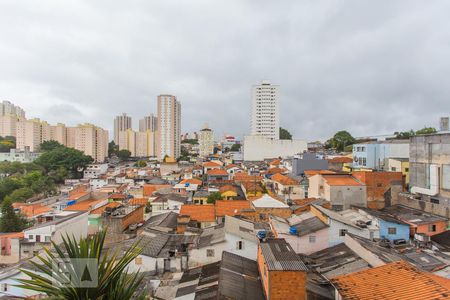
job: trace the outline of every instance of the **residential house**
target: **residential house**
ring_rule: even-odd
[[[436,215],[419,210],[411,208],[401,205],[394,205],[383,209],[380,211],[387,213],[404,222],[410,225],[410,236],[413,237],[417,234],[423,234],[428,236],[432,236],[440,233],[446,231],[448,224],[448,219],[444,217]]]
[[[207,181],[210,182],[214,182],[227,181],[229,180],[229,176],[228,172],[222,169],[214,169],[207,171]]]
[[[450,279],[437,276],[430,273],[421,271],[405,261],[401,261],[391,263],[371,269],[364,270],[350,274],[336,277],[331,280],[336,289],[336,300],[353,299],[367,300],[378,299],[405,299],[412,300],[433,299],[437,300],[444,299],[448,299],[450,294]]]
[[[198,243],[189,252],[189,266],[197,266],[216,262],[220,260],[224,251],[237,254],[250,259],[256,260],[257,252],[257,240],[254,225],[252,222],[228,216],[226,216],[224,223],[212,227],[204,228],[198,239]]]
[[[215,207],[212,205],[205,205],[185,204],[187,205],[182,205],[179,214],[190,216],[190,220],[193,222],[196,222],[198,228],[204,228],[212,226],[216,224]]]
[[[353,169],[365,169],[388,170],[388,158],[410,158],[410,149],[409,140],[386,140],[384,141],[374,141],[356,144],[353,145]]]
[[[376,171],[372,172],[362,171],[352,171],[352,176],[365,185],[367,198],[367,207],[374,209],[380,209],[386,206],[390,206],[397,201],[399,193],[403,191],[403,176],[401,172],[386,172],[382,171],[380,172]]]
[[[347,172],[351,171],[351,169],[353,161],[352,157],[344,156],[335,156],[337,157],[329,158],[328,161],[328,168],[333,171],[340,172],[345,171],[343,172]]]
[[[320,198],[325,199],[331,202],[332,209],[338,211],[348,209],[353,205],[364,207],[367,207],[367,191],[365,185],[353,176],[346,174],[330,174],[324,175],[318,174],[310,177],[309,178],[308,197],[313,198]]]
[[[0,233],[0,264],[12,264],[20,262],[20,243],[24,236],[23,232],[15,232],[11,233]]]
[[[207,174],[207,172],[213,170],[222,169],[222,163],[221,165],[219,161],[211,162],[213,161],[210,161],[203,163],[203,174]]]
[[[403,240],[408,241],[410,238],[410,227],[408,223],[404,222],[392,215],[388,213],[376,210],[365,208],[358,208],[359,212],[363,211],[368,214],[377,219],[378,224],[379,228],[379,232],[380,238],[384,239],[388,239],[389,241],[393,242],[397,240]]]
[[[379,238],[379,227],[376,219],[370,216],[359,213],[350,209],[345,211],[338,212],[330,210],[318,205],[313,204],[311,207],[311,212],[323,222],[329,226],[329,231],[328,235],[329,239],[328,244],[330,247],[344,242],[345,237],[348,232],[368,239]]]
[[[328,162],[326,159],[318,158],[316,153],[305,152],[305,153],[299,155],[295,155],[292,159],[292,174],[296,176],[303,176],[306,170],[328,170]]]
[[[409,158],[389,158],[388,161],[388,165],[387,169],[392,172],[401,172],[403,175],[404,181],[406,186],[409,187],[409,167],[410,163],[409,162]]]
[[[269,215],[272,215],[281,217],[286,218],[290,217],[292,213],[289,206],[281,201],[276,199],[272,197],[265,193],[263,196],[255,200],[251,201],[251,206],[254,210],[258,219],[263,220],[268,220]]]
[[[181,195],[176,193],[171,193],[169,194],[160,195],[150,202],[151,207],[152,215],[163,213],[171,211],[179,213],[182,206],[191,202],[188,196]]]
[[[259,243],[257,260],[260,277],[264,292],[265,298],[269,300],[282,299],[298,299],[300,300],[307,299],[306,293],[307,275],[308,270],[305,264],[288,243],[283,239],[267,239]]]
[[[293,216],[289,218],[282,218],[274,216],[269,217],[271,226],[275,237],[285,239],[287,243],[289,243],[296,253],[309,254],[316,252],[329,247],[328,226],[319,218],[309,211],[300,215]]]
[[[286,199],[284,200],[291,199],[301,199],[305,197],[304,192],[300,185],[298,181],[294,179],[284,175],[278,173],[272,176],[269,181],[271,187],[276,194],[280,197]]]

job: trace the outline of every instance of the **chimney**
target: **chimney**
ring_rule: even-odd
[[[190,216],[188,215],[178,215],[177,218],[177,224],[176,233],[179,234],[183,234],[185,231],[187,226],[190,221]]]

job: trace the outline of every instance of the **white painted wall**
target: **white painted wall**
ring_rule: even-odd
[[[302,153],[307,150],[307,145],[306,141],[302,140],[278,140],[272,139],[262,136],[244,136],[244,145],[243,149],[245,161],[255,161],[262,160],[268,158],[293,156],[295,154]]]

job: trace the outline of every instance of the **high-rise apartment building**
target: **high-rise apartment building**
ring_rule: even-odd
[[[124,114],[115,117],[114,122],[114,141],[116,145],[119,143],[119,132],[124,131],[125,131],[132,128],[132,120],[130,116],[129,117],[126,113],[122,113]]]
[[[144,132],[148,130],[152,132],[154,132],[157,130],[158,120],[157,122],[157,117],[152,114],[148,116],[146,116],[142,119],[139,120],[139,130],[140,132]]]
[[[155,135],[156,133],[149,130],[145,131],[138,131],[138,132],[128,129],[128,130],[119,132],[119,141],[118,145],[120,150],[126,150],[130,151],[132,157],[150,157],[155,156]]]
[[[274,139],[279,139],[279,129],[280,125],[279,118],[279,85],[272,85],[270,81],[266,80],[263,80],[260,85],[253,85],[252,90],[251,124],[251,135],[256,135],[263,136]]]
[[[157,98],[157,109],[158,127],[157,150],[157,155],[161,160],[167,155],[174,158],[179,158],[181,149],[180,143],[181,129],[181,106],[174,95],[159,95]]]
[[[214,149],[214,135],[213,130],[209,128],[207,124],[205,124],[205,126],[200,131],[198,135],[199,151],[199,155],[202,157],[208,156],[208,155],[213,153]]]
[[[25,118],[25,111],[20,107],[15,105],[8,101],[2,101],[0,104],[0,116],[12,115],[16,116],[20,118]]]
[[[15,105],[8,101],[2,101],[0,104],[0,136],[16,136],[17,124],[20,120],[25,118],[25,111],[20,107]]]
[[[73,142],[74,144],[72,147],[83,152],[87,155],[91,156],[96,162],[103,162],[108,154],[108,144],[109,140],[108,131],[94,125],[86,123],[74,127],[67,131],[67,140]]]

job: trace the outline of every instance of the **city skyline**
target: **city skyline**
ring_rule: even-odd
[[[295,137],[311,140],[329,138],[336,130],[346,129],[355,136],[383,134],[429,126],[438,126],[437,121],[443,114],[450,89],[443,79],[450,69],[450,63],[446,60],[448,31],[446,12],[450,4],[443,2],[422,5],[418,2],[393,1],[382,6],[372,2],[337,3],[317,3],[288,1],[283,4],[217,3],[200,2],[179,4],[176,9],[183,11],[182,18],[172,19],[173,5],[162,3],[149,3],[125,8],[114,4],[98,5],[82,1],[62,6],[44,2],[30,5],[28,11],[16,2],[0,5],[2,21],[0,59],[3,71],[0,78],[1,100],[8,100],[24,108],[30,118],[39,117],[53,123],[64,122],[70,126],[89,121],[113,132],[111,118],[124,111],[137,121],[142,115],[156,114],[156,95],[164,93],[174,94],[183,104],[183,132],[197,131],[207,121],[219,136],[226,132],[241,137],[250,131],[248,119],[250,112],[251,86],[265,78],[280,86],[281,112],[281,126],[290,130]],[[217,110],[234,119],[213,117]],[[22,27],[21,18],[27,18],[29,26]],[[129,22],[125,15],[133,15],[133,22]]]

